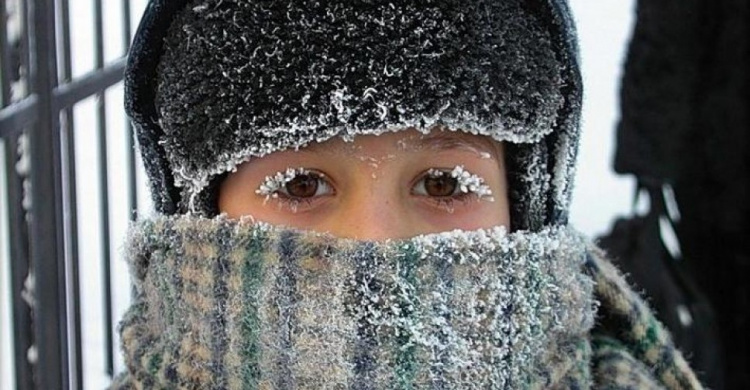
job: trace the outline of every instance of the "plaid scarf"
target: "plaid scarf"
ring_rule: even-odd
[[[700,388],[698,383],[663,329],[612,268],[570,228],[549,228],[536,233],[507,233],[502,229],[443,233],[390,242],[364,242],[220,218],[208,219],[181,216],[142,221],[130,230],[129,257],[136,290],[136,299],[121,323],[121,335],[128,371],[113,384],[113,388],[289,389],[300,388],[404,389],[409,388],[465,389],[614,388]],[[619,325],[614,332],[591,336],[596,310],[595,291],[608,321]]]

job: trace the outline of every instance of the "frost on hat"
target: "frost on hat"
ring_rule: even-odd
[[[169,17],[159,15],[138,34],[160,44],[131,53],[131,70],[159,55],[150,92],[155,118],[140,118],[140,107],[131,104],[130,110],[148,143],[156,142],[176,186],[182,188],[181,203],[205,190],[214,178],[250,158],[326,140],[337,136],[349,139],[360,134],[378,134],[412,128],[426,133],[435,126],[489,136],[496,140],[528,145],[550,143],[545,149],[565,157],[560,166],[554,156],[534,157],[540,163],[533,167],[521,163],[515,176],[520,185],[552,189],[553,185],[539,185],[538,180],[549,181],[555,170],[569,178],[572,152],[556,147],[558,133],[577,135],[580,93],[575,43],[566,4],[558,0],[456,1],[293,1],[193,0],[181,8],[161,0],[153,0],[151,13],[173,12]],[[548,204],[563,211],[567,209],[568,185],[564,182],[553,200],[540,200],[539,212],[549,218]],[[131,93],[144,95],[135,84]],[[169,28],[156,26],[166,19]]]

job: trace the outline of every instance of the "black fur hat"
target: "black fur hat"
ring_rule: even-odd
[[[247,159],[336,137],[350,138],[360,134],[377,134],[411,128],[426,132],[437,125],[453,130],[485,135],[506,143],[513,229],[537,229],[546,224],[566,224],[579,128],[581,87],[574,28],[565,0],[415,0],[398,2],[370,1],[151,0],[132,45],[125,77],[126,107],[134,122],[157,210],[166,214],[207,211],[215,191],[211,188],[223,175]]]

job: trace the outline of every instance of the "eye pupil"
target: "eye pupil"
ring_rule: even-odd
[[[430,196],[439,197],[447,197],[453,195],[457,187],[458,183],[456,179],[447,175],[442,175],[437,177],[427,177],[424,182],[425,188],[426,193]]]
[[[318,179],[310,175],[298,175],[285,184],[285,188],[289,195],[299,198],[308,198],[312,197],[317,193],[318,187]]]

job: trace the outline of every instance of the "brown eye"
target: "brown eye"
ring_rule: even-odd
[[[316,176],[308,174],[305,174],[296,176],[285,184],[285,191],[290,197],[299,198],[309,198],[314,196],[317,194],[319,185],[320,178]]]
[[[458,182],[456,178],[454,178],[447,174],[442,174],[438,176],[427,175],[424,179],[424,191],[426,195],[434,197],[448,197],[454,195],[458,186]]]

